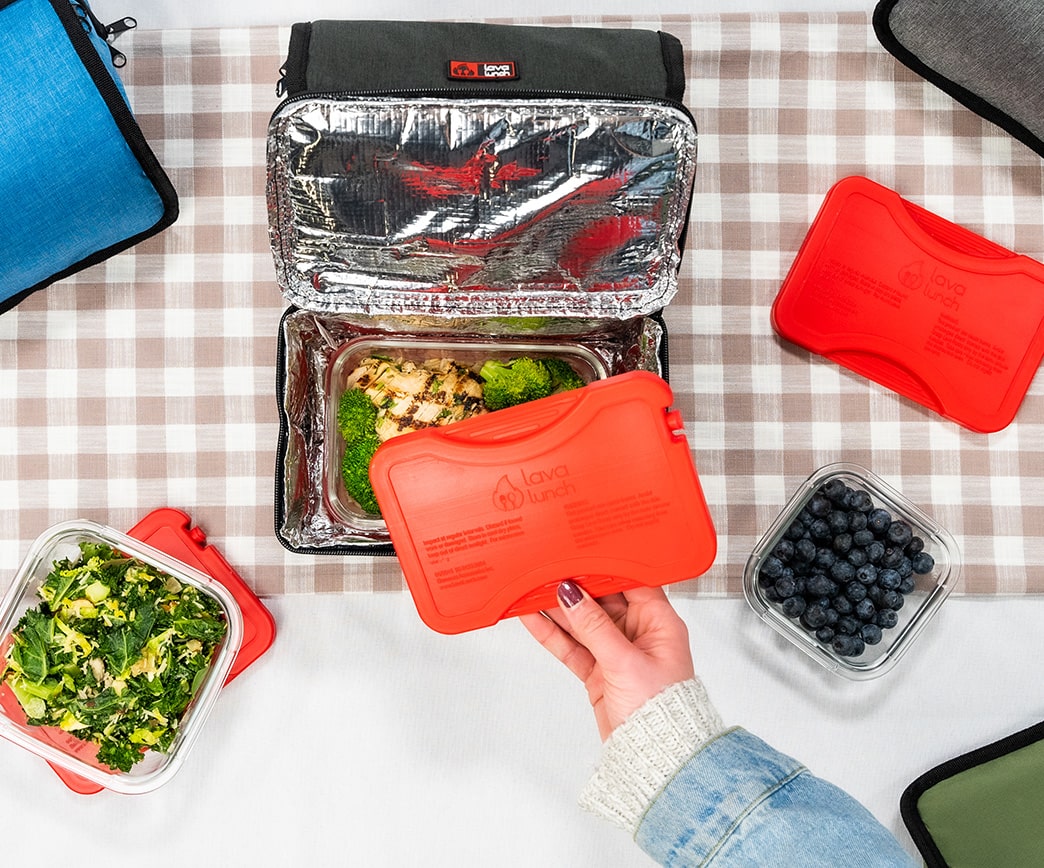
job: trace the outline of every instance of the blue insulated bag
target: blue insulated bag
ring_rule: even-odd
[[[115,69],[125,60],[106,40],[134,23],[130,20],[106,28],[96,19],[85,0],[0,0],[0,313],[12,307],[34,291],[107,258],[173,224],[178,212],[177,195],[134,119]]]

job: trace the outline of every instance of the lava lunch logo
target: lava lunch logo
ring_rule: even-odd
[[[926,298],[936,301],[955,312],[959,310],[960,300],[967,292],[967,287],[941,271],[937,265],[928,266],[923,260],[918,260],[899,269],[898,279],[902,286],[914,292],[921,292]]]
[[[517,64],[513,61],[484,62],[464,61],[450,61],[448,75],[450,79],[457,80],[487,81],[498,80],[513,80],[519,78]]]
[[[517,473],[502,475],[495,488],[492,497],[494,508],[504,512],[511,512],[520,509],[527,503],[535,504],[549,502],[561,497],[566,497],[577,493],[576,488],[569,479],[569,470],[567,465],[562,464],[547,468],[534,469],[520,468]]]

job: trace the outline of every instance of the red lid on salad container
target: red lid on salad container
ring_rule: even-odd
[[[1044,265],[999,246],[900,197],[897,193],[860,176],[840,180],[829,192],[772,307],[772,324],[780,335],[979,433],[998,431],[1011,423],[1044,356]]]
[[[674,396],[665,380],[641,370],[610,377],[578,389],[442,427],[425,429],[391,439],[380,445],[369,466],[372,483],[407,582],[422,620],[440,633],[458,633],[491,625],[506,617],[557,607],[556,588],[563,579],[579,577],[584,588],[595,597],[644,585],[657,586],[701,576],[712,564],[716,553],[716,536],[678,412],[669,409]]]
[[[255,594],[218,551],[207,543],[205,534],[199,527],[192,527],[191,518],[183,512],[170,508],[161,508],[149,513],[130,530],[127,534],[206,574],[229,590],[242,611],[244,626],[242,643],[225,681],[226,685],[265,652],[273,643],[275,635],[274,619]],[[75,792],[86,795],[98,793],[103,789],[99,785],[56,764],[48,762],[67,787]],[[74,736],[68,736],[71,744],[76,745]]]

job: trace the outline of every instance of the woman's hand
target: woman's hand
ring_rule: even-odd
[[[529,632],[584,683],[597,721],[602,741],[633,712],[668,686],[695,677],[686,625],[674,610],[661,588],[642,587],[594,600],[573,581],[564,581],[558,588],[559,610],[523,615],[519,618]]]

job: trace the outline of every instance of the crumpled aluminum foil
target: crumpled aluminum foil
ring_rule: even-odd
[[[686,223],[696,161],[696,130],[689,116],[679,108],[643,101],[548,99],[483,100],[391,97],[307,98],[288,102],[273,115],[268,137],[268,199],[272,245],[280,287],[294,305],[316,311],[350,313],[383,325],[406,317],[413,330],[446,331],[445,320],[544,317],[554,320],[626,320],[661,309],[676,294],[680,239]]]
[[[373,330],[359,325],[352,316],[293,309],[284,316],[282,327],[282,413],[286,436],[281,456],[282,486],[278,494],[283,514],[277,532],[283,543],[292,550],[363,546],[388,542],[390,538],[383,520],[347,521],[332,508],[326,463],[331,443],[327,445],[330,367],[339,350],[355,338],[374,334]],[[609,376],[633,370],[648,370],[662,375],[659,355],[664,337],[663,326],[654,318],[641,317],[623,321],[603,321],[600,330],[583,335],[583,346],[598,357]],[[533,336],[532,347],[555,347],[556,338]],[[475,342],[487,341],[494,350],[498,342],[486,335],[474,335]],[[452,342],[448,342],[445,357],[452,357]],[[468,335],[454,333],[456,341]],[[396,332],[396,338],[409,336]]]

